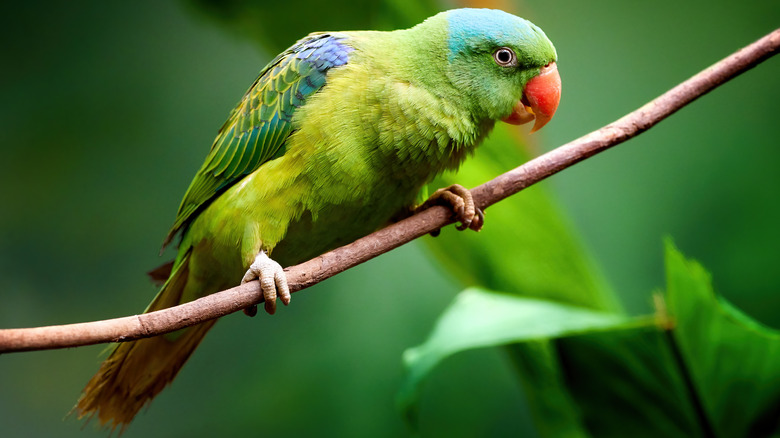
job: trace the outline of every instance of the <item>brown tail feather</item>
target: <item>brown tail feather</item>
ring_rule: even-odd
[[[98,371],[87,384],[74,409],[80,418],[91,418],[96,416],[101,425],[108,425],[114,430],[120,426],[120,434],[142,407],[153,399],[173,379],[208,331],[214,325],[214,320],[170,334],[124,343],[116,344],[110,355],[101,365]],[[150,311],[171,306],[178,303],[188,275],[188,254],[176,268],[166,284],[146,311]]]
[[[101,426],[108,425],[113,431],[119,426],[122,432],[142,407],[153,399],[176,375],[215,321],[211,321],[187,329],[176,339],[171,341],[162,336],[119,344],[87,384],[75,408],[79,418],[96,416]]]

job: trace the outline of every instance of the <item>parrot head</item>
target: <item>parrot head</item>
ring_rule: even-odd
[[[480,114],[491,120],[500,120],[512,124],[523,124],[535,120],[531,133],[541,128],[553,117],[560,100],[561,82],[556,63],[557,55],[554,47],[543,31],[528,21],[502,11],[486,9],[458,9],[442,13],[446,18],[448,33],[448,75],[451,82],[460,92],[467,94],[476,114]]]

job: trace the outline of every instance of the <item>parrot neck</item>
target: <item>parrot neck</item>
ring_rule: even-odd
[[[350,63],[359,64],[363,74],[368,73],[378,75],[377,78],[390,79],[416,87],[438,97],[450,107],[441,109],[452,117],[454,108],[465,117],[472,119],[475,126],[489,125],[489,130],[493,125],[490,115],[485,111],[474,96],[465,89],[462,82],[458,82],[461,76],[456,65],[451,62],[447,21],[444,15],[439,14],[412,28],[386,32],[363,31],[345,33],[349,36],[346,44],[356,49],[350,56]],[[436,111],[432,106],[428,111]]]

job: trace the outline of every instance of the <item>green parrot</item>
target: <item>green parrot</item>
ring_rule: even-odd
[[[525,20],[501,11],[484,9],[456,9],[435,15],[413,28],[389,32],[367,31],[313,33],[294,44],[265,66],[217,135],[205,161],[188,188],[163,247],[181,233],[178,252],[167,279],[146,311],[163,309],[259,278],[267,312],[274,314],[277,296],[287,305],[291,297],[282,267],[297,264],[377,230],[388,222],[414,212],[419,193],[439,172],[456,168],[479,145],[497,121],[519,124],[535,120],[533,131],[542,127],[552,118],[561,96],[555,49],[542,30]],[[75,408],[79,418],[96,416],[101,424],[124,429],[140,409],[173,379],[215,321],[211,321],[166,335],[117,344],[86,386]],[[482,213],[475,209],[467,190],[456,186],[435,193],[425,206],[437,201],[452,204],[462,228],[480,229]]]

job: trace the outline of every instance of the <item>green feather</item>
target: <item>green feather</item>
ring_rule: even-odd
[[[304,104],[307,97],[319,90],[325,82],[325,72],[331,67],[327,65],[320,69],[314,68],[306,57],[301,57],[301,51],[310,50],[309,55],[316,55],[317,51],[308,48],[331,36],[324,34],[311,34],[277,57],[262,70],[258,78],[221,129],[205,162],[194,178],[181,203],[175,222],[164,241],[163,248],[171,241],[177,232],[186,227],[196,213],[204,207],[223,191],[276,155],[292,130],[291,116],[295,109]]]

